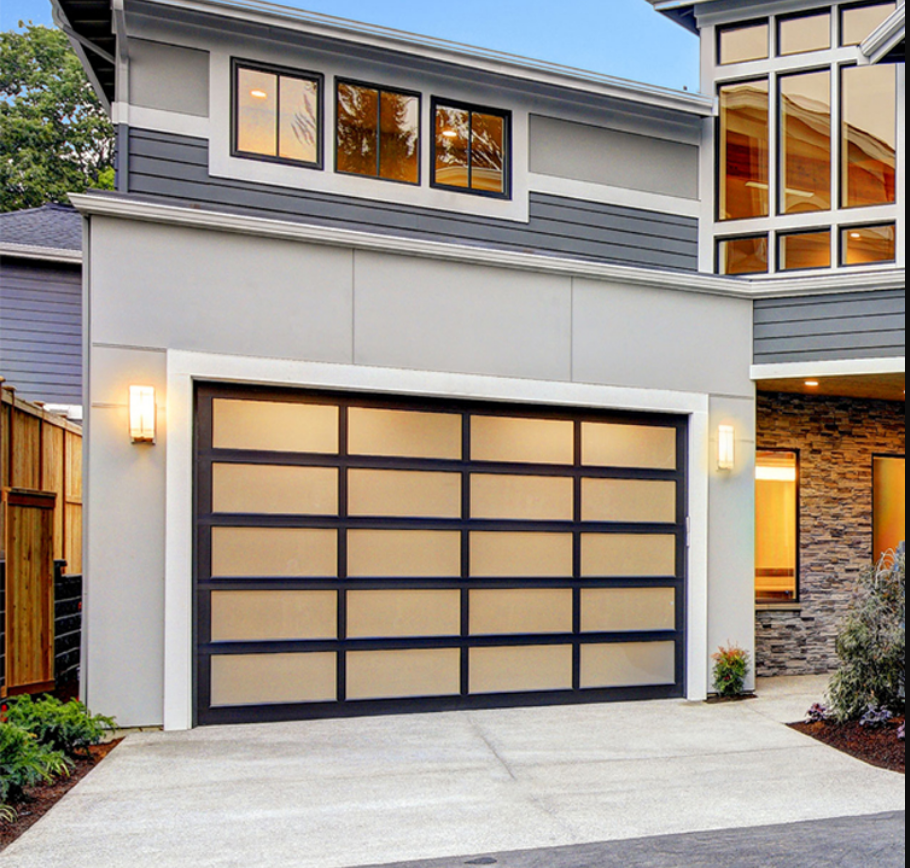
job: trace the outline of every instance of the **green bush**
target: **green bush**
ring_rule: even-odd
[[[50,782],[55,777],[68,775],[72,765],[64,755],[41,744],[35,736],[17,725],[6,723],[0,723],[0,805],[16,801],[22,798],[24,788],[43,782]]]
[[[713,657],[715,662],[714,669],[714,687],[720,697],[735,697],[744,695],[746,678],[749,672],[749,654],[744,650],[735,646],[727,648],[721,648]]]
[[[837,640],[837,652],[840,662],[829,689],[829,706],[836,719],[841,722],[861,719],[869,707],[884,708],[896,714],[903,713],[905,702],[906,654],[905,631],[906,584],[905,573],[905,545],[897,551],[890,553],[862,576],[851,604],[850,610],[841,626]]]
[[[91,714],[82,703],[74,700],[64,704],[54,697],[46,696],[37,701],[27,695],[9,701],[5,720],[33,734],[41,744],[53,751],[59,751],[72,758],[84,752],[90,746],[99,744],[106,734],[114,729],[115,723],[112,718]]]

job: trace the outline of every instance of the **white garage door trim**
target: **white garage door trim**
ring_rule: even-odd
[[[166,530],[164,721],[166,731],[189,730],[193,720],[193,542],[194,380],[252,385],[301,387],[408,396],[465,399],[542,405],[689,415],[689,518],[687,699],[698,702],[707,696],[708,667],[707,616],[708,512],[709,398],[707,394],[635,389],[549,381],[518,380],[470,375],[386,369],[174,351],[168,351],[167,415],[162,421],[162,445],[167,449],[167,507]]]

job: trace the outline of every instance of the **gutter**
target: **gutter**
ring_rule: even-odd
[[[62,248],[52,248],[29,245],[23,245],[8,243],[0,243],[0,256],[5,256],[33,260],[75,265],[81,265],[83,261],[82,251]]]

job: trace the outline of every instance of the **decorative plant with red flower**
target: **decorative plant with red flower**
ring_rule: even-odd
[[[714,686],[719,696],[727,698],[742,696],[745,692],[745,683],[750,670],[750,657],[747,651],[737,646],[721,647],[713,657],[715,662],[714,669]]]

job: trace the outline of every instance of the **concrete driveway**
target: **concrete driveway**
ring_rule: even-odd
[[[0,857],[0,864],[18,868],[185,868],[351,868],[473,854],[498,853],[904,811],[904,777],[873,769],[783,727],[779,721],[797,719],[823,691],[823,681],[765,683],[762,699],[738,704],[708,706],[673,701],[545,709],[498,711],[205,729],[183,734],[144,733],[132,736],[42,821]]]

